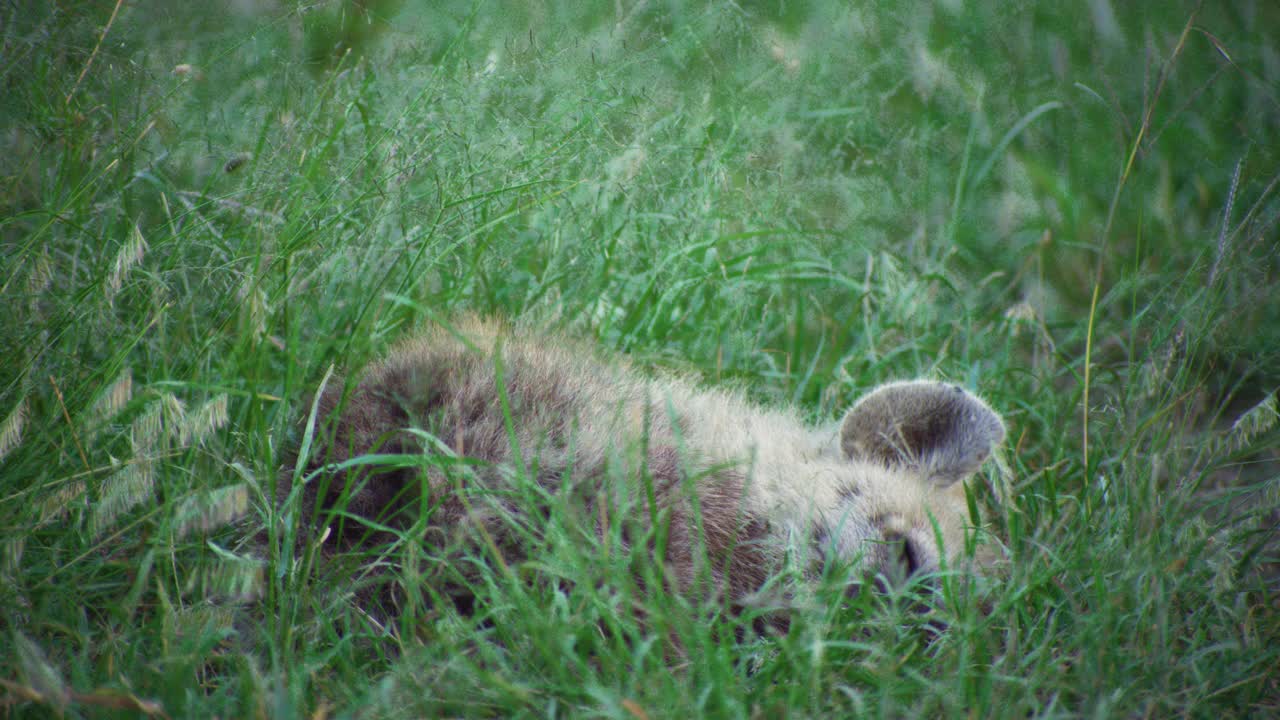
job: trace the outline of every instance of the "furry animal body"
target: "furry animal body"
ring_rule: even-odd
[[[304,516],[328,527],[328,548],[338,551],[392,538],[407,528],[429,548],[458,547],[462,537],[480,537],[507,563],[526,555],[519,529],[537,526],[538,506],[572,497],[579,508],[583,535],[603,539],[619,521],[624,546],[643,542],[661,555],[664,584],[678,592],[723,597],[740,606],[800,548],[811,558],[858,563],[867,576],[894,583],[914,573],[932,572],[963,555],[966,531],[972,527],[963,481],[976,472],[1005,434],[1003,422],[986,403],[958,386],[925,380],[884,384],[855,403],[838,426],[817,429],[791,411],[759,407],[732,391],[702,388],[684,378],[648,375],[567,339],[507,329],[494,323],[467,319],[453,328],[433,328],[397,347],[354,382],[330,380],[315,402],[315,439],[302,467],[285,475],[306,480],[300,491]],[[396,462],[363,464],[360,458],[398,456]],[[450,555],[440,553],[435,562],[448,565]],[[292,487],[282,479],[282,498]],[[456,586],[440,592],[458,596]]]

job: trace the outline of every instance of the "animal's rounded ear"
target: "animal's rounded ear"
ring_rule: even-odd
[[[937,482],[948,485],[975,473],[1005,435],[1004,422],[985,402],[958,386],[932,381],[908,381],[883,385],[859,400],[846,415],[840,431],[841,450],[850,458],[877,461],[889,466],[902,465],[921,471]]]

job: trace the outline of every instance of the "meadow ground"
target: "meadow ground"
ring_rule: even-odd
[[[339,2],[18,2],[0,6],[0,659],[1,706],[16,716],[320,717],[367,716],[831,717],[1273,716],[1280,712],[1280,435],[1275,392],[1280,383],[1280,199],[1280,5],[1267,2],[912,3],[620,1],[616,3]],[[353,570],[327,570],[287,541],[297,517],[268,501],[298,418],[330,368],[357,370],[419,324],[465,312],[501,315],[574,332],[658,372],[671,369],[827,420],[876,382],[925,374],[966,384],[1004,412],[1012,432],[998,464],[973,499],[1009,550],[1007,569],[994,577],[943,576],[942,633],[902,596],[845,598],[833,577],[780,635],[756,634],[747,619],[636,589],[633,558],[609,565],[557,515],[530,540],[533,561],[505,572],[478,557],[476,614],[462,617],[418,590],[400,617],[381,623],[350,601]],[[407,541],[387,551],[410,588],[427,546]]]

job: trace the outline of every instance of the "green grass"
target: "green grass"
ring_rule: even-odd
[[[640,717],[919,716],[1268,716],[1280,711],[1280,434],[1274,389],[1280,385],[1280,199],[1280,13],[1272,3],[972,3],[885,5],[653,2],[522,4],[459,1],[350,5],[261,2],[208,11],[162,3],[10,3],[0,10],[0,493],[0,702],[14,715],[219,717],[508,715]],[[522,318],[589,337],[645,366],[678,370],[826,420],[877,381],[928,374],[966,382],[1005,413],[1011,432],[1002,458],[1013,493],[992,520],[1012,559],[998,578],[947,578],[946,630],[935,638],[904,597],[843,599],[834,574],[779,638],[749,633],[749,622],[637,587],[645,558],[603,556],[563,513],[530,530],[531,562],[506,569],[480,553],[464,571],[481,593],[475,619],[413,603],[390,632],[350,600],[353,569],[322,571],[307,550],[281,552],[292,519],[267,502],[284,453],[326,372],[357,369],[425,321],[466,311]],[[391,552],[410,562],[438,550],[409,542]],[[277,540],[266,554],[252,536],[269,525]],[[419,600],[430,600],[431,583],[404,576]]]

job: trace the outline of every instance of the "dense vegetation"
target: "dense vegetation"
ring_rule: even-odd
[[[1280,383],[1280,199],[1280,5],[1268,2],[910,3],[621,1],[614,3],[386,2],[18,2],[0,6],[0,641],[1,704],[18,715],[218,717],[507,715],[643,717],[914,716],[1263,716],[1280,712],[1280,482],[1276,388]],[[1012,434],[986,485],[1008,487],[1006,503],[975,487],[1010,560],[994,578],[941,577],[947,601],[926,619],[901,595],[845,600],[835,576],[780,636],[753,633],[749,620],[636,589],[633,563],[604,563],[553,516],[526,566],[505,568],[479,557],[481,596],[471,617],[423,600],[386,623],[361,611],[345,581],[287,542],[296,518],[269,501],[282,458],[326,373],[358,369],[418,325],[469,311],[569,330],[660,372],[672,369],[828,420],[869,385],[922,374],[966,383],[1005,412]],[[409,588],[425,547],[407,541],[389,550]]]

